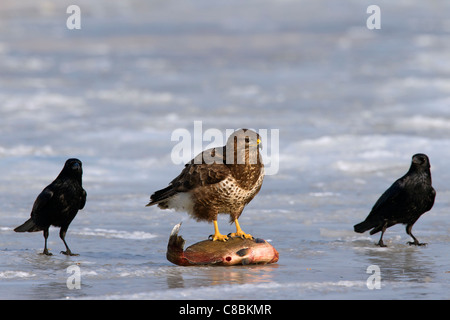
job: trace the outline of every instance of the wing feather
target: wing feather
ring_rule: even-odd
[[[399,179],[389,188],[383,193],[374,205],[368,217],[368,218],[375,217],[383,219],[393,218],[397,215],[402,215],[402,210],[404,203],[407,199],[407,193],[405,189],[403,179]]]
[[[231,174],[229,167],[225,163],[225,148],[214,148],[203,151],[188,163],[185,166],[181,173],[174,179],[170,182],[168,187],[157,191],[151,196],[151,200],[148,206],[158,203],[180,192],[187,192],[201,186],[216,184],[227,178]]]
[[[48,203],[53,196],[54,192],[52,191],[47,187],[39,194],[35,201],[33,205],[32,210],[33,213],[37,213],[41,211]]]

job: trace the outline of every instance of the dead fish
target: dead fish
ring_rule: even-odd
[[[276,249],[265,240],[257,238],[253,240],[247,239],[243,239],[239,237],[232,237],[226,242],[206,240],[196,243],[183,250],[185,241],[182,237],[178,235],[181,223],[178,223],[173,229],[169,239],[166,256],[169,261],[177,265],[183,266],[204,265],[219,265],[223,266],[236,265],[261,264],[276,263],[279,258],[279,254]]]

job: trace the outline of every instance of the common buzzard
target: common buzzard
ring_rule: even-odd
[[[260,152],[261,140],[259,134],[249,129],[241,129],[236,131],[229,137],[225,146],[216,148],[207,149],[186,164],[180,175],[170,182],[169,186],[153,193],[147,206],[156,205],[162,209],[172,209],[186,212],[192,217],[199,221],[203,220],[214,223],[214,233],[211,237],[213,241],[227,241],[229,237],[254,238],[249,234],[244,233],[239,224],[238,220],[244,208],[255,196],[260,190],[264,176],[264,168]],[[230,214],[230,223],[235,223],[236,232],[228,235],[220,234],[217,222],[218,213]]]

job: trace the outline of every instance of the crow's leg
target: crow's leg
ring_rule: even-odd
[[[387,223],[388,225],[387,221],[386,221],[383,226],[382,228],[381,235],[379,242],[377,244],[378,246],[383,247],[387,247],[384,243],[382,239],[385,232],[387,228]]]
[[[412,242],[408,242],[409,245],[423,246],[428,244],[426,243],[421,243],[416,239],[412,233],[412,228],[413,224],[408,224],[406,227],[406,233],[412,237],[414,241]]]
[[[49,235],[49,231],[48,228],[47,228],[43,230],[43,233],[45,241],[44,249],[42,253],[43,254],[47,255],[51,255],[53,254],[49,252],[47,248],[47,239]]]
[[[65,247],[66,247],[66,251],[61,251],[61,253],[66,255],[73,256],[78,256],[78,254],[76,254],[72,253],[67,244],[65,240],[65,237],[67,230],[68,227],[64,227],[63,225],[60,230],[60,237],[64,243]]]

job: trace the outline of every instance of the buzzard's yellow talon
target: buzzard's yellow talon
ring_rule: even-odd
[[[232,237],[239,237],[243,239],[248,239],[253,240],[254,238],[251,234],[241,233],[235,232],[237,233],[231,233],[227,236]]]
[[[235,222],[236,228],[236,232],[234,233],[229,234],[230,237],[239,237],[243,239],[248,239],[252,240],[254,239],[252,235],[250,234],[246,234],[241,228],[239,224],[237,219],[233,222]]]
[[[225,235],[219,234],[213,234],[215,235],[210,235],[209,238],[210,239],[213,241],[221,241],[225,242],[229,240],[229,237]]]
[[[211,238],[212,241],[221,241],[225,242],[229,239],[228,236],[224,235],[222,235],[219,231],[218,225],[216,220],[213,221],[214,225],[214,229],[215,231],[214,235],[210,235],[209,238]]]

